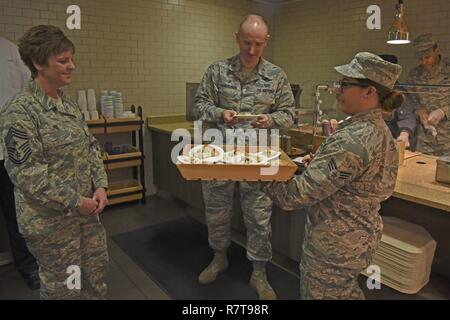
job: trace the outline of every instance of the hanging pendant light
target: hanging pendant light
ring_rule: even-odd
[[[406,24],[404,18],[404,9],[403,0],[399,0],[396,6],[396,16],[394,21],[389,31],[387,43],[392,44],[405,44],[410,43],[409,36],[409,32]]]

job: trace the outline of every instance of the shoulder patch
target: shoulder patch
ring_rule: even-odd
[[[19,165],[24,163],[30,157],[32,153],[27,132],[21,129],[11,127],[8,131],[5,141],[5,145],[6,145],[9,158],[14,164]]]

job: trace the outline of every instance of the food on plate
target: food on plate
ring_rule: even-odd
[[[226,163],[233,164],[263,164],[267,163],[268,160],[266,156],[265,156],[260,153],[253,153],[238,151],[229,151],[224,153],[223,161]]]
[[[224,151],[221,147],[210,144],[208,145],[197,145],[190,149],[187,155],[179,155],[177,158],[180,164],[240,164],[261,165],[266,164],[270,161],[276,159],[280,156],[280,152],[276,150],[268,148],[258,152],[245,152],[241,150]]]
[[[258,115],[256,115],[249,112],[239,112],[235,117],[239,120],[251,120],[256,119],[260,116]]]
[[[211,144],[207,145],[198,145],[192,148],[189,152],[189,159],[190,163],[196,163],[194,164],[205,163],[214,163],[222,161],[224,151],[221,147],[214,145]]]

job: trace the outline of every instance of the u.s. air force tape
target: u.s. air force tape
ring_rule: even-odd
[[[17,165],[23,164],[29,158],[32,153],[30,145],[29,138],[27,134],[23,129],[11,127],[8,131],[5,141],[5,143],[10,161]]]

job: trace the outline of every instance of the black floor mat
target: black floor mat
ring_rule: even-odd
[[[256,293],[250,288],[248,284],[252,268],[251,263],[246,259],[246,250],[233,242],[228,251],[228,256],[230,265],[228,270],[219,276],[214,283],[207,285],[200,285],[197,280],[198,275],[204,267],[206,267],[212,258],[213,252],[208,246],[206,226],[191,218],[187,217],[113,236],[112,238],[147,274],[155,282],[173,299],[182,300],[204,300],[208,299],[239,300],[250,300],[258,298]],[[279,299],[299,299],[299,279],[271,263],[267,267],[268,279],[276,292]]]

